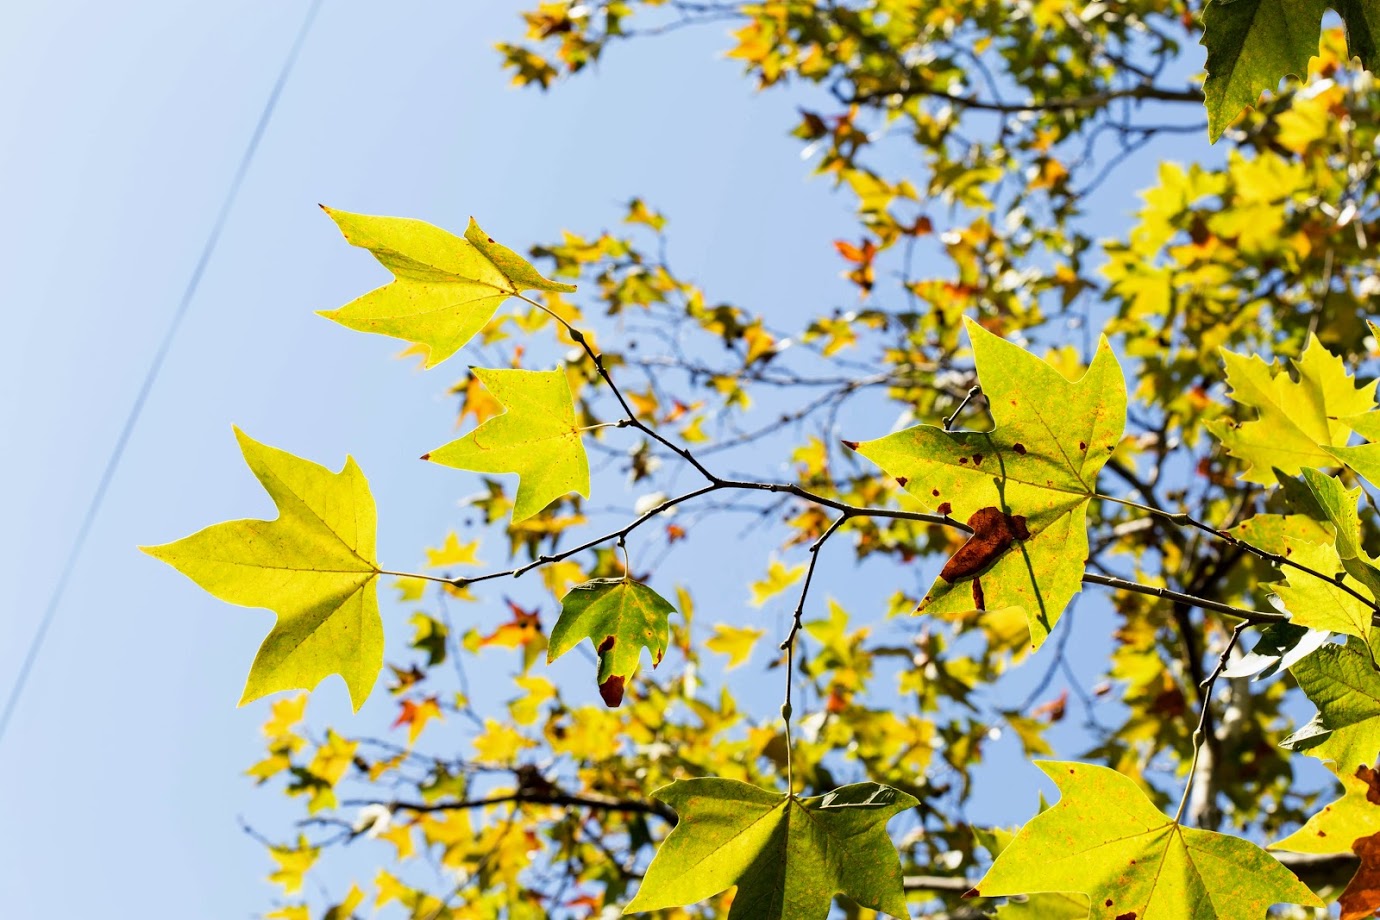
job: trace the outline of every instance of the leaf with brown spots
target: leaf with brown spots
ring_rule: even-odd
[[[1380,907],[1380,773],[1368,765],[1361,765],[1355,771],[1343,770],[1339,774],[1345,793],[1342,798],[1325,807],[1296,832],[1269,848],[1309,854],[1355,853],[1362,863],[1339,899],[1342,920],[1356,920],[1373,916]]]
[[[1073,762],[1036,762],[1060,789],[1061,800],[1032,819],[1002,852],[976,888],[982,898],[1062,891],[1083,893],[1091,899],[1090,920],[1115,920],[1132,917],[1142,920],[1263,920],[1269,907],[1282,902],[1319,907],[1324,903],[1277,861],[1250,841],[1218,833],[1184,827],[1158,810],[1131,778],[1108,768]]]
[[[1025,613],[1035,648],[1043,642],[1080,586],[1087,552],[1086,509],[1095,492],[1097,476],[1121,438],[1125,423],[1126,383],[1110,346],[1103,339],[1086,374],[1077,382],[1069,380],[1051,365],[969,321],[968,327],[980,382],[996,426],[990,431],[951,431],[923,424],[856,447],[929,507],[968,521],[977,532],[954,556],[919,607],[937,615],[960,615],[974,610],[976,595],[989,610],[1020,609]],[[959,583],[982,576],[980,592]]]
[[[642,648],[651,651],[654,669],[659,664],[669,642],[669,616],[676,612],[672,605],[647,586],[620,578],[594,579],[574,587],[562,598],[562,611],[549,639],[548,664],[587,638],[593,643],[598,655],[597,678],[602,698],[609,707],[621,705],[626,682],[638,669]]]

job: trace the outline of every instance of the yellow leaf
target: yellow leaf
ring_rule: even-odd
[[[476,556],[480,541],[476,539],[463,545],[459,543],[457,535],[452,531],[446,537],[440,549],[426,548],[427,566],[431,568],[440,568],[455,565],[479,566],[484,564]]]
[[[730,657],[726,669],[732,669],[746,662],[749,658],[757,641],[765,634],[761,628],[739,627],[723,624],[717,624],[713,635],[704,642],[705,646],[711,650]]]
[[[297,847],[276,846],[269,848],[269,854],[277,864],[277,869],[268,876],[270,881],[281,886],[286,894],[300,893],[303,885],[305,873],[311,869],[319,857],[320,848],[309,845],[305,835],[299,835]]]
[[[520,481],[511,519],[514,524],[535,516],[553,501],[573,491],[587,497],[589,493],[589,465],[581,439],[581,429],[575,415],[573,398],[565,372],[474,368],[473,373],[508,411],[487,421],[463,437],[424,455],[423,459],[460,469],[490,473],[518,473]]]
[[[573,291],[575,287],[543,279],[525,260],[491,240],[471,219],[464,240],[423,221],[356,214],[324,208],[350,244],[369,250],[396,279],[336,310],[320,311],[321,315],[354,330],[399,338],[427,348],[426,368],[432,367],[451,356],[487,324],[503,301],[525,289]]]
[[[492,719],[485,719],[485,730],[473,739],[473,744],[478,760],[488,764],[506,765],[514,762],[519,752],[534,746],[534,742],[524,736],[511,726],[500,723]]]
[[[767,577],[750,585],[752,598],[751,603],[753,607],[761,607],[770,599],[784,591],[804,575],[806,568],[804,563],[789,568],[779,560],[773,559],[769,564]]]
[[[253,440],[235,428],[245,460],[280,511],[276,521],[242,520],[213,525],[181,540],[160,546],[142,547],[144,552],[169,564],[220,599],[243,606],[272,608],[279,617],[261,647],[249,673],[241,705],[282,689],[312,689],[327,676],[336,673],[344,678],[356,711],[367,698],[382,667],[383,631],[376,597],[375,506],[363,473],[350,457],[340,473]]]

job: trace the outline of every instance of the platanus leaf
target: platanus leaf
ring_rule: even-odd
[[[472,219],[463,239],[427,223],[411,219],[357,214],[323,207],[351,244],[368,250],[395,275],[395,280],[341,307],[319,314],[352,329],[404,339],[426,349],[425,366],[429,368],[451,356],[487,324],[500,305],[509,297],[530,289],[557,292],[574,292],[574,286],[545,279],[522,257],[488,237]]]
[[[772,792],[734,780],[719,778],[681,780],[656,791],[652,796],[674,808],[680,820],[661,845],[625,914],[698,903],[736,885],[729,920],[826,920],[834,894],[842,894],[862,906],[901,918],[908,917],[899,858],[885,828],[889,818],[918,804],[914,797],[887,786],[871,783],[848,785],[817,797],[803,799]]]
[[[1125,425],[1126,392],[1124,378],[1110,346],[1102,339],[1090,368],[1078,382],[1072,382],[1047,363],[968,320],[977,371],[996,426],[990,432],[950,431],[924,424],[855,446],[858,452],[873,461],[928,507],[968,522],[976,532],[950,560],[919,607],[941,615],[1019,607],[1026,615],[1034,648],[1041,645],[1080,586],[1087,552],[1086,509],[1096,490],[1096,477],[1116,447]]]
[[[544,371],[473,368],[473,372],[506,410],[462,437],[424,455],[423,459],[465,470],[488,473],[518,473],[520,481],[512,512],[513,525],[538,514],[553,501],[573,491],[588,497],[590,480],[589,468],[568,380],[562,370]]]
[[[1276,484],[1276,469],[1288,475],[1298,475],[1304,468],[1322,468],[1339,465],[1331,449],[1345,447],[1352,430],[1344,419],[1367,412],[1375,407],[1376,381],[1357,387],[1341,359],[1331,354],[1315,338],[1309,341],[1300,357],[1292,362],[1297,380],[1284,369],[1255,356],[1221,350],[1233,401],[1256,410],[1257,418],[1237,424],[1225,419],[1205,423],[1231,454],[1249,464],[1240,477],[1246,481],[1268,486]]]
[[[381,669],[384,641],[376,594],[376,509],[365,477],[351,457],[339,473],[256,441],[234,429],[246,462],[280,511],[277,520],[240,520],[213,525],[181,540],[160,546],[142,547],[143,551],[169,564],[220,599],[243,606],[272,608],[279,619],[262,645],[251,668],[241,705],[282,689],[312,689],[326,676],[339,673],[345,681],[356,711],[367,698]]]
[[[1108,768],[1077,763],[1048,761],[1036,763],[1059,787],[1061,800],[1031,820],[1002,852],[969,896],[993,897],[1048,892],[1081,892],[1091,898],[1090,920],[1262,920],[1273,903],[1292,903],[1321,908],[1323,902],[1277,861],[1249,841],[1219,833],[1184,827],[1159,811],[1130,777]]]
[[[1373,917],[1380,908],[1380,772],[1363,763],[1354,770],[1338,771],[1344,790],[1343,797],[1326,806],[1293,834],[1269,848],[1308,854],[1354,853],[1360,860],[1360,866],[1339,898],[1342,920],[1358,920]]]
[[[549,639],[548,662],[555,660],[588,637],[599,655],[597,678],[601,696],[608,706],[615,707],[621,704],[627,680],[637,671],[643,647],[651,653],[654,667],[660,664],[669,640],[669,616],[676,612],[671,604],[647,586],[623,578],[602,578],[574,586],[563,596],[561,613]]]

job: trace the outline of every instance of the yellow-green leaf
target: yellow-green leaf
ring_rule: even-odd
[[[473,368],[474,374],[507,411],[490,419],[466,435],[424,455],[424,459],[460,469],[489,473],[518,473],[520,481],[512,513],[514,525],[537,514],[551,502],[573,491],[587,497],[589,493],[589,468],[568,380],[562,370],[544,371]]]
[[[1323,902],[1267,853],[1245,839],[1182,826],[1159,811],[1130,777],[1108,768],[1077,763],[1048,761],[1036,764],[1055,782],[1061,793],[1060,801],[1027,823],[1010,845],[1005,848],[971,895],[989,897],[1052,892],[1081,892],[1091,898],[1090,920],[1115,920],[1132,916],[1140,920],[1262,920],[1272,904],[1289,903],[1321,907]]]
[[[277,691],[314,688],[326,676],[337,673],[345,679],[355,710],[367,699],[382,666],[383,635],[376,593],[375,505],[364,476],[351,457],[339,473],[251,439],[237,428],[235,432],[246,461],[279,510],[277,520],[240,520],[214,525],[173,543],[141,549],[174,567],[216,597],[234,604],[274,609],[279,619],[255,657],[241,701],[241,705]]]
[[[1311,817],[1305,825],[1287,838],[1271,845],[1269,849],[1311,854],[1353,853],[1362,860],[1357,872],[1339,898],[1342,920],[1355,920],[1372,917],[1380,906],[1380,772],[1364,764],[1352,771],[1338,771],[1345,794]]]
[[[351,329],[403,339],[426,349],[425,367],[432,367],[451,356],[487,324],[503,301],[527,289],[569,292],[575,287],[545,279],[529,263],[482,232],[472,218],[464,240],[425,222],[411,219],[363,215],[323,207],[351,244],[368,250],[395,275],[395,280],[337,309],[319,313]]]
[[[1373,764],[1380,753],[1380,674],[1376,667],[1373,646],[1353,638],[1344,647],[1329,643],[1296,663],[1289,669],[1299,686],[1319,711],[1312,723],[1285,739],[1283,745],[1335,764],[1338,774],[1351,774],[1359,767]]]
[[[1248,463],[1242,479],[1266,486],[1276,484],[1275,468],[1288,475],[1297,475],[1305,468],[1322,469],[1339,464],[1331,449],[1345,447],[1352,430],[1343,418],[1367,412],[1375,408],[1376,381],[1357,387],[1342,361],[1313,339],[1294,363],[1297,381],[1285,370],[1256,357],[1221,350],[1233,401],[1257,410],[1258,418],[1238,424],[1223,419],[1206,425],[1232,455]]]
[[[885,828],[889,818],[918,804],[914,797],[890,787],[868,782],[846,786],[817,797],[798,799],[721,777],[677,781],[652,794],[675,809],[680,820],[662,844],[625,914],[695,904],[737,885],[728,920],[825,920],[835,894],[843,894],[861,906],[903,918],[908,916],[899,859]]]
[[[1087,552],[1086,509],[1095,492],[1097,475],[1116,447],[1125,425],[1126,390],[1122,370],[1104,338],[1087,373],[1074,383],[1041,359],[989,332],[970,320],[967,324],[978,373],[996,427],[989,431],[949,431],[923,424],[855,447],[926,505],[974,526],[974,536],[951,558],[919,608],[942,614],[1013,608],[1024,610],[1036,649],[1043,642],[1080,586]]]

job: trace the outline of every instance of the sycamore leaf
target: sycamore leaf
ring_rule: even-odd
[[[473,368],[473,372],[507,411],[489,419],[466,435],[423,456],[427,460],[465,470],[488,473],[518,473],[520,481],[512,512],[513,525],[539,513],[553,501],[573,491],[588,497],[590,480],[589,468],[567,376],[562,370],[543,371]]]
[[[1286,557],[1334,580],[1324,580],[1292,566],[1282,568],[1285,580],[1270,586],[1291,615],[1294,625],[1285,630],[1303,627],[1369,638],[1374,607],[1345,589],[1375,596],[1380,592],[1380,572],[1360,547],[1360,525],[1356,507],[1361,490],[1347,491],[1340,482],[1308,468],[1303,471],[1303,497],[1322,520],[1317,522],[1304,515],[1256,515],[1231,530],[1232,535],[1263,550]],[[1229,676],[1237,676],[1242,662],[1229,669]],[[1316,636],[1304,642],[1316,647]]]
[[[448,533],[441,548],[426,548],[427,568],[443,568],[456,565],[479,566],[484,564],[476,557],[480,541],[476,539],[464,544],[460,543],[454,531]]]
[[[1293,364],[1298,380],[1293,380],[1288,372],[1253,355],[1248,356],[1222,350],[1232,400],[1258,410],[1258,419],[1239,423],[1219,419],[1206,424],[1231,455],[1249,464],[1240,477],[1246,481],[1268,486],[1276,483],[1275,468],[1286,475],[1298,475],[1303,469],[1334,467],[1339,462],[1330,449],[1345,447],[1352,430],[1343,418],[1371,411],[1375,406],[1376,380],[1357,388],[1341,359],[1328,352],[1313,338]]]
[[[625,914],[695,904],[736,885],[737,889],[728,920],[825,920],[835,894],[843,894],[862,906],[903,918],[908,916],[899,859],[885,828],[890,817],[919,804],[911,795],[881,784],[863,783],[845,786],[821,796],[801,799],[767,791],[733,779],[701,778],[674,782],[652,794],[676,810],[679,822],[663,842]]]
[[[750,627],[740,627],[724,624],[715,624],[713,635],[704,641],[704,646],[712,651],[727,655],[729,659],[725,669],[730,670],[743,664],[749,659],[756,643],[765,633],[763,629]]]
[[[362,215],[323,207],[351,244],[369,250],[396,279],[340,308],[319,314],[352,329],[403,339],[425,349],[428,369],[451,356],[487,324],[504,300],[530,288],[561,293],[575,291],[574,286],[546,280],[524,258],[491,240],[471,218],[464,240],[425,222],[410,219]]]
[[[1345,590],[1338,584],[1293,567],[1287,567],[1282,570],[1286,576],[1285,581],[1270,585],[1291,615],[1291,622],[1301,626],[1345,634],[1365,639],[1370,635],[1374,607]],[[1287,555],[1290,560],[1326,576],[1346,581],[1344,564],[1334,547],[1300,542],[1290,546]],[[1352,581],[1350,586],[1355,590],[1358,584]]]
[[[235,432],[246,461],[279,510],[277,520],[240,520],[213,525],[181,540],[160,546],[142,547],[143,551],[169,564],[220,599],[243,606],[272,608],[278,615],[277,623],[264,641],[251,668],[240,705],[284,689],[312,689],[327,675],[341,674],[357,711],[370,693],[382,665],[384,639],[374,582],[379,572],[375,556],[376,510],[366,479],[351,457],[340,473],[253,440],[236,427]]]
[[[1125,423],[1126,389],[1120,367],[1107,341],[1102,339],[1090,368],[1078,382],[1072,382],[1047,363],[968,320],[978,375],[996,424],[991,432],[949,431],[925,424],[855,446],[857,451],[874,462],[929,507],[968,522],[975,534],[949,561],[919,608],[941,615],[959,615],[976,610],[1022,609],[1029,623],[1033,647],[1041,645],[1080,586],[1087,552],[1086,510],[1096,488],[1096,478],[1119,441]]]
[[[408,729],[408,747],[412,748],[429,721],[444,719],[437,697],[432,696],[420,699],[405,699],[400,702],[400,712],[391,727],[395,729],[406,725]]]
[[[1270,849],[1311,854],[1353,853],[1360,858],[1360,867],[1339,898],[1342,920],[1360,920],[1374,916],[1380,905],[1380,773],[1363,763],[1352,772],[1339,772],[1344,791],[1343,797],[1326,806],[1295,833],[1272,845]]]
[[[1372,764],[1380,754],[1380,673],[1376,668],[1373,648],[1353,637],[1343,646],[1332,644],[1324,646],[1295,664],[1290,670],[1298,685],[1319,710],[1314,722],[1287,738],[1282,745],[1297,750],[1305,750],[1312,756],[1334,763],[1339,774],[1350,774],[1359,766]]]
[[[1256,105],[1262,91],[1276,89],[1280,80],[1289,75],[1305,77],[1310,57],[1317,55],[1323,11],[1330,6],[1345,20],[1348,57],[1359,57],[1363,66],[1374,73],[1380,58],[1380,4],[1368,0],[1213,0],[1204,8],[1202,43],[1208,51],[1204,89],[1209,119],[1209,138],[1213,143],[1244,108]]]
[[[647,586],[620,578],[593,579],[574,587],[563,597],[561,613],[549,639],[548,664],[588,638],[598,653],[597,679],[601,696],[609,707],[621,705],[626,681],[637,671],[643,647],[652,654],[654,668],[660,664],[669,640],[669,616],[676,612],[672,605]]]
[[[778,559],[772,559],[769,564],[766,578],[750,584],[751,598],[751,606],[760,608],[772,598],[778,595],[803,577],[807,567],[805,563],[789,567]]]
[[[1179,825],[1156,808],[1132,779],[1115,770],[1080,763],[1047,761],[1036,763],[1060,788],[1060,801],[1028,822],[968,896],[994,897],[1057,891],[1085,893],[1091,900],[1090,920],[1217,920],[1262,920],[1272,904],[1290,903],[1319,907],[1324,903],[1285,868],[1258,847],[1244,839]]]
[[[268,877],[269,881],[282,886],[284,893],[291,894],[301,893],[305,875],[316,863],[320,854],[320,847],[312,846],[304,835],[299,834],[296,846],[276,845],[269,847],[269,853],[278,867]]]
[[[1207,49],[1207,77],[1204,86],[1209,122],[1209,138],[1213,143],[1244,108],[1256,105],[1262,91],[1276,89],[1281,79],[1289,75],[1306,76],[1309,57],[1317,54],[1322,15],[1328,4],[1325,0],[1210,0],[1203,12],[1203,35],[1201,42]]]
[[[1371,411],[1344,417],[1338,420],[1370,443],[1353,446],[1331,447],[1328,452],[1335,458],[1374,484],[1380,483],[1380,411]],[[1370,324],[1373,334],[1376,325]]]

